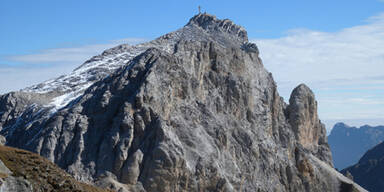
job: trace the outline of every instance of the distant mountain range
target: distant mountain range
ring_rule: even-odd
[[[384,142],[383,142],[366,152],[363,156],[358,163],[341,171],[344,174],[351,174],[355,182],[356,182],[366,189],[372,192],[384,192]]]
[[[330,146],[332,152],[333,160],[335,168],[340,170],[352,165],[358,162],[365,152],[370,149],[384,140],[384,126],[378,126],[374,127],[366,125],[359,128],[349,126],[343,123],[337,123],[333,128],[328,138],[328,142]]]

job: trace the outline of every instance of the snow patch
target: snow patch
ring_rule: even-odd
[[[46,107],[53,107],[51,113],[53,113],[62,108],[68,105],[69,103],[77,98],[82,95],[83,91],[92,85],[94,83],[91,83],[93,82],[82,85],[82,86],[79,90],[71,92],[69,92],[65,94],[52,99],[52,102],[47,105]]]

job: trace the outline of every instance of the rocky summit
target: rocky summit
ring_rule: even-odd
[[[248,41],[246,30],[227,19],[221,20],[210,14],[197,14],[182,28],[149,42],[133,46],[121,45],[92,58],[69,74],[14,93],[4,94],[0,99],[0,120],[1,134],[6,137],[6,145],[26,149],[42,155],[58,165],[79,180],[121,191],[241,191],[366,191],[333,169],[332,157],[327,141],[326,132],[317,115],[317,104],[313,92],[303,84],[294,89],[287,105],[279,95],[271,73],[264,68],[256,45]]]

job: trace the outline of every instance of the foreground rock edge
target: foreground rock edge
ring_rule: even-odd
[[[70,175],[56,165],[42,157],[34,153],[28,151],[4,146],[0,146],[0,173],[1,181],[0,190],[4,192],[9,192],[48,191],[64,191],[105,192],[111,191],[102,189],[83,183],[77,181]]]

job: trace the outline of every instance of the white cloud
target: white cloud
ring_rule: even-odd
[[[319,103],[320,117],[326,119],[361,119],[372,118],[381,119],[384,125],[384,20],[384,13],[368,19],[366,24],[344,29],[337,32],[323,32],[304,29],[298,29],[289,31],[286,36],[276,39],[255,39],[254,41],[259,47],[263,61],[267,69],[272,72],[277,83],[281,94],[287,100],[292,89],[300,83],[305,83],[313,89],[317,97]],[[366,95],[373,95],[376,97],[366,98]]]
[[[48,67],[34,67],[28,68],[16,67],[12,67],[0,68],[1,79],[0,84],[0,94],[6,93],[12,91],[16,91],[25,87],[40,83],[46,80],[68,73],[72,70],[74,66],[58,65]]]
[[[91,57],[99,54],[106,49],[111,48],[120,44],[128,43],[129,44],[135,44],[146,41],[145,39],[137,38],[127,38],[125,39],[113,40],[107,43],[101,44],[83,45],[85,46],[62,48],[58,48],[42,50],[35,54],[22,55],[8,56],[6,59],[12,62],[20,62],[24,65],[20,66],[0,65],[0,72],[2,79],[0,82],[0,94],[21,89],[44,81],[70,72]]]
[[[334,33],[328,33],[313,31],[296,31],[285,37],[277,39],[273,39],[255,40],[261,51],[261,56],[267,68],[276,74],[275,76],[281,81],[294,81],[298,82],[304,79],[308,81],[323,81],[329,79],[349,79],[373,76],[382,76],[384,67],[384,24],[381,22],[377,22],[366,25],[350,28]],[[296,76],[291,74],[296,72]]]
[[[113,40],[108,43],[102,44],[98,44],[86,45],[78,47],[60,48],[49,49],[43,50],[38,53],[34,54],[22,55],[11,56],[6,59],[13,61],[25,63],[56,63],[75,62],[80,64],[91,57],[102,52],[103,51],[108,48],[111,48],[120,44],[126,43],[131,44],[135,44],[146,41],[145,39],[137,38],[127,38],[125,39]]]
[[[355,98],[349,98],[343,99],[337,98],[339,99],[331,98],[323,98],[323,102],[326,102],[332,104],[342,104],[357,103],[361,105],[384,105],[384,100],[379,100],[372,98],[364,98],[359,97]]]

